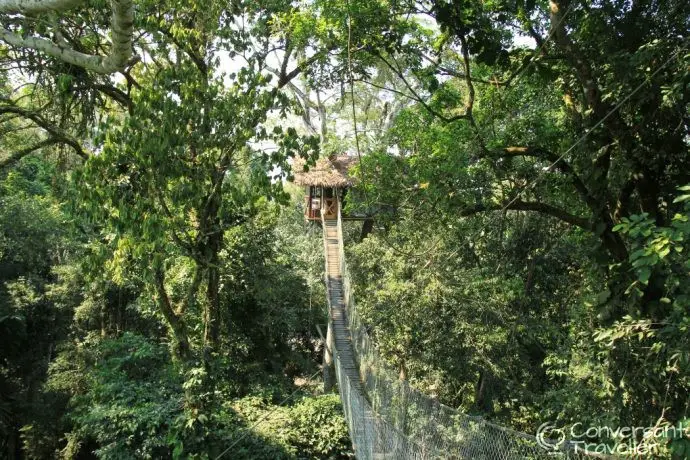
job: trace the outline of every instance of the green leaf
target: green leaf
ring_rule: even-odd
[[[180,442],[176,443],[175,447],[173,451],[173,459],[177,459],[181,458],[183,453],[184,453],[184,445],[182,441],[178,441]]]
[[[639,281],[646,285],[651,275],[651,268],[647,266],[643,266],[645,267],[640,268],[638,272],[638,277]]]
[[[606,289],[606,290],[599,293],[596,297],[596,303],[600,305],[605,303],[609,298],[611,294],[611,290]]]

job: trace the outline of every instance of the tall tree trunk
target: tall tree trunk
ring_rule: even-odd
[[[157,268],[155,274],[155,283],[157,294],[159,307],[166,320],[169,325],[175,341],[175,352],[178,358],[187,361],[191,359],[192,355],[187,333],[186,327],[181,317],[176,314],[173,308],[169,297],[165,288],[165,276],[162,268]]]
[[[490,373],[484,370],[483,369],[480,373],[475,392],[475,406],[478,411],[485,412],[492,412],[492,398],[490,392],[492,377]]]
[[[230,164],[230,158],[226,157],[222,160],[222,165],[214,175],[213,180],[213,189],[205,200],[202,209],[202,215],[199,238],[202,245],[201,249],[207,269],[206,302],[204,314],[204,345],[207,351],[216,351],[218,346],[220,331],[220,262],[219,255],[224,243],[223,231],[219,215],[222,203],[222,187],[226,172]]]
[[[223,244],[223,234],[217,217],[213,219],[214,225],[210,226],[211,230],[205,250],[205,259],[208,264],[207,273],[206,296],[206,303],[204,313],[204,344],[208,351],[216,351],[218,346],[220,331],[220,312],[221,308],[220,293],[220,282],[219,253]]]
[[[374,219],[370,218],[366,218],[363,223],[360,235],[360,242],[364,240],[373,230]]]
[[[619,233],[613,231],[614,223],[610,217],[606,216],[600,224],[603,228],[599,236],[602,242],[603,247],[608,251],[612,259],[617,262],[624,262],[628,260],[628,250],[623,239]]]
[[[213,266],[208,269],[207,291],[206,294],[207,299],[204,320],[204,343],[207,348],[213,351],[217,350],[219,338],[220,324],[220,297],[219,293],[220,285],[220,275],[217,266]],[[217,254],[212,263],[217,264]]]

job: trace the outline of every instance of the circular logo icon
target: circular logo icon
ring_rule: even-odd
[[[550,451],[558,451],[565,440],[565,434],[563,430],[548,422],[546,422],[539,427],[536,434],[536,440],[538,445],[544,449]]]

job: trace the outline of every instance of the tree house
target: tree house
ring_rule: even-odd
[[[349,175],[349,171],[357,162],[357,158],[344,154],[318,159],[315,165],[307,168],[303,159],[297,158],[293,161],[294,184],[305,187],[304,206],[304,215],[307,220],[320,221],[322,217],[327,220],[337,218],[339,208],[343,203],[347,191],[353,184],[353,178]]]

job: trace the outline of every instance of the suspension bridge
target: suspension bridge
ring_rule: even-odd
[[[356,305],[351,292],[350,277],[345,260],[343,238],[342,218],[339,205],[336,218],[322,219],[329,317],[329,327],[333,337],[329,344],[345,416],[356,457],[361,460],[444,459],[515,459],[584,458],[590,456],[559,440],[542,439],[488,422],[482,418],[468,415],[446,406],[414,389],[407,382],[397,378],[396,372],[381,359],[357,313]]]

